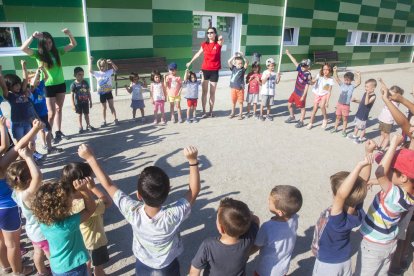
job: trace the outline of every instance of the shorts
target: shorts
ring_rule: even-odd
[[[85,263],[69,271],[61,273],[57,273],[52,271],[53,276],[83,276],[88,275],[88,273],[86,263]]]
[[[40,248],[44,253],[49,254],[50,254],[49,245],[48,241],[46,240],[45,240],[38,242],[34,242],[32,241],[33,246],[36,247]]]
[[[39,116],[40,120],[45,124],[45,131],[51,131],[52,129],[48,121],[48,115],[44,115],[46,116]]]
[[[158,112],[159,111],[162,113],[164,113],[164,105],[165,101],[163,100],[158,100],[160,101],[155,101],[154,104],[154,112]]]
[[[249,104],[257,104],[259,101],[259,94],[254,94],[248,93],[246,97],[246,102]]]
[[[244,89],[238,89],[232,88],[231,91],[231,95],[232,103],[235,104],[237,102],[242,104],[244,100]]]
[[[78,114],[87,114],[85,115],[89,114],[89,103],[87,102],[80,102],[82,103],[77,103],[75,106],[75,112]]]
[[[295,104],[297,108],[305,108],[306,102],[306,100],[301,101],[301,96],[300,96],[294,92],[293,92],[289,98],[288,101],[288,103]]]
[[[132,100],[131,103],[130,107],[133,109],[141,109],[145,108],[144,100]]]
[[[89,254],[91,257],[93,267],[94,266],[99,266],[104,264],[108,262],[109,260],[109,255],[106,244],[96,249],[90,250],[89,249]]]
[[[170,103],[179,102],[181,101],[181,96],[168,96],[168,100]]]
[[[149,267],[141,262],[137,259],[136,260],[136,275],[145,276],[157,275],[158,276],[180,276],[180,267],[179,263],[177,259],[175,259],[167,266],[163,268],[159,269],[157,269]]]
[[[21,219],[19,209],[16,205],[15,207],[0,209],[0,229],[7,232],[13,232],[19,230],[21,226]]]
[[[264,106],[271,106],[273,104],[274,96],[268,95],[262,95],[261,98],[261,104]]]
[[[326,103],[328,98],[328,94],[326,94],[322,96],[315,94],[314,103],[315,104],[319,104],[320,107],[324,106]]]
[[[336,116],[339,116],[348,117],[350,113],[350,105],[343,104],[339,103],[337,103],[336,108],[336,113],[335,111]]]
[[[198,99],[187,99],[187,106],[190,107],[195,107],[195,108],[197,107],[197,103]]]
[[[355,118],[353,123],[357,129],[361,130],[365,130],[367,121],[363,121],[356,117]]]
[[[349,260],[339,263],[328,263],[322,262],[317,259],[316,258],[315,262],[312,276],[320,276],[337,275],[348,276],[352,276],[352,263],[350,258]]]
[[[204,78],[204,80],[209,80],[211,82],[218,82],[219,77],[218,70],[206,70],[202,69],[203,74]]]
[[[107,103],[105,102],[113,99],[113,95],[112,92],[107,92],[109,93],[100,94],[100,102],[103,103]]]
[[[18,141],[26,135],[31,130],[32,126],[33,125],[29,122],[12,122],[12,126],[11,126],[13,138],[17,140]]]
[[[60,84],[48,86],[45,86],[46,94],[45,92],[45,97],[49,98],[52,97],[56,97],[56,94],[63,93],[65,94],[66,92],[66,87],[65,83]]]
[[[389,124],[379,121],[379,130],[385,133],[389,133],[387,134],[391,133],[393,125],[394,124]]]

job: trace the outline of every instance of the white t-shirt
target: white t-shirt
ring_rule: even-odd
[[[183,245],[179,233],[179,228],[182,222],[190,215],[191,209],[190,203],[183,197],[176,202],[163,207],[153,218],[149,218],[145,212],[143,202],[134,200],[119,189],[114,195],[113,200],[114,203],[131,226],[133,231],[133,240],[132,249],[135,256],[138,259],[144,264],[150,267],[159,269],[167,266],[183,252]]]
[[[163,91],[163,87],[162,83],[153,83],[155,82],[151,83],[152,91],[152,96],[154,101],[158,101],[165,100],[165,96]]]
[[[319,96],[323,96],[329,93],[330,88],[332,87],[334,83],[333,78],[329,78],[321,77],[318,73],[316,77],[316,82],[314,85],[312,90],[313,92],[314,93]]]
[[[268,70],[265,70],[262,75],[262,81],[269,76],[269,77],[266,82],[263,82],[261,88],[260,94],[263,95],[274,96],[275,94],[276,83],[277,75],[275,72],[272,72]]]
[[[295,245],[296,239],[296,233],[298,226],[298,215],[295,215],[286,222],[271,220],[267,221],[260,228],[255,241],[255,245],[261,247],[256,265],[255,271],[260,275],[286,275],[288,272],[290,263],[291,255]]]
[[[381,111],[381,112],[378,117],[378,120],[386,124],[394,124],[394,120],[390,111],[386,105],[385,105]],[[392,101],[393,104],[397,107],[399,107],[399,103]]]
[[[99,94],[103,94],[107,93],[112,92],[112,79],[113,69],[110,69],[104,72],[100,71],[94,71],[92,72],[92,76],[96,78],[97,82],[97,91]]]
[[[136,83],[138,84],[133,84],[131,88],[132,88],[131,97],[132,95],[132,100],[143,100],[142,87],[140,83]]]
[[[23,191],[19,192],[13,191],[12,197],[17,204],[21,209],[23,215],[26,219],[26,222],[25,227],[27,235],[32,242],[40,242],[46,240],[46,239],[40,229],[40,225],[38,221],[33,214],[33,213],[30,207],[26,205],[25,201],[28,196],[26,191]]]

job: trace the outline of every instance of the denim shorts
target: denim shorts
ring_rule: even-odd
[[[136,262],[136,275],[143,276],[180,276],[180,268],[179,263],[177,259],[174,259],[168,266],[161,269],[156,269],[149,267],[142,263],[137,259]]]
[[[13,138],[17,140],[18,141],[22,138],[31,130],[32,126],[30,122],[12,122],[12,126],[11,126]]]

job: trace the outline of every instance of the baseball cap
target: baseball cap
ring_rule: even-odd
[[[177,64],[174,62],[173,62],[169,64],[168,67],[169,70],[176,70],[177,68]]]
[[[413,150],[405,149],[401,149],[400,151],[396,153],[394,168],[409,178],[414,179],[414,152]]]
[[[273,58],[269,58],[266,60],[266,64],[265,62],[266,66],[267,66],[271,64],[275,64],[275,60]]]
[[[303,59],[300,64],[302,66],[310,66],[311,64],[311,63],[310,59]]]

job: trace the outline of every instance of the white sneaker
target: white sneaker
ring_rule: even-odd
[[[313,128],[311,127],[314,126],[310,123],[309,123],[306,128],[309,130]]]
[[[322,123],[321,128],[324,129],[326,128],[327,124],[327,120],[323,120]]]

